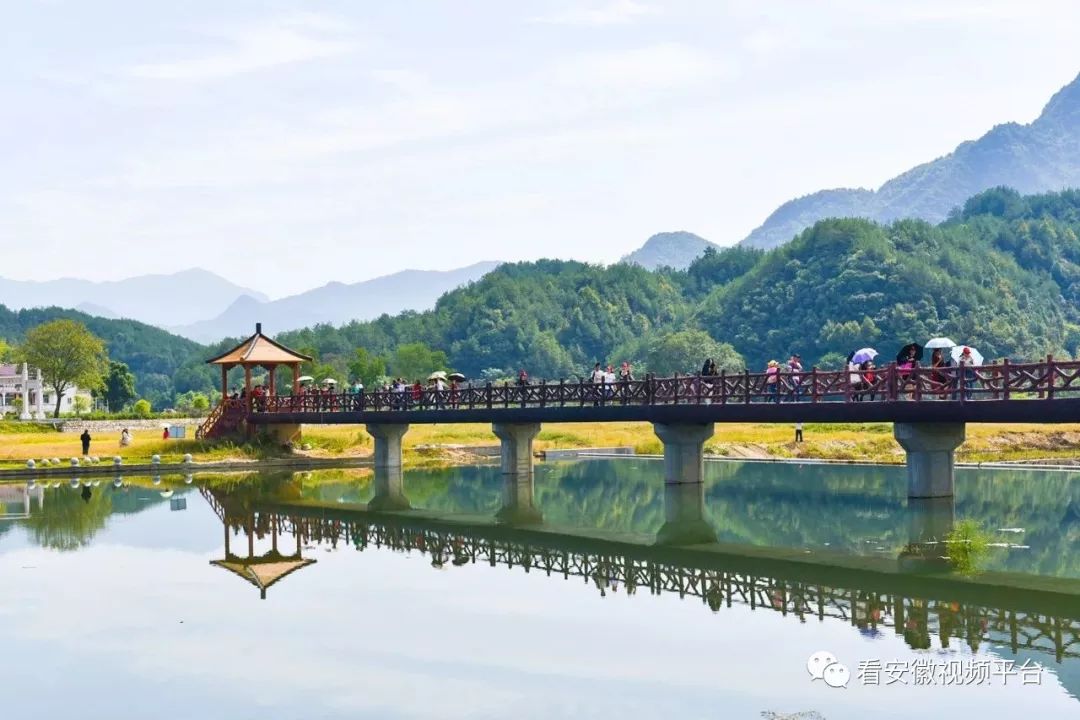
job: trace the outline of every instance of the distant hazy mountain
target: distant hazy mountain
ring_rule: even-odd
[[[86,313],[103,317],[123,317],[162,327],[193,322],[216,315],[242,295],[250,295],[262,300],[267,299],[261,293],[236,285],[213,273],[197,268],[166,275],[145,275],[117,281],[95,282],[78,279],[62,279],[46,281],[22,281],[0,278],[0,302],[12,309],[59,306],[78,308]]]
[[[825,190],[787,202],[774,212],[742,242],[755,247],[771,248],[791,240],[793,236],[818,220],[828,217],[865,217],[886,223],[902,217],[915,217],[938,223],[969,197],[992,187],[1009,186],[1023,193],[1045,192],[1080,186],[1080,81],[1080,76],[1054,95],[1036,120],[1028,125],[1009,123],[995,127],[979,139],[962,143],[953,153],[916,167],[888,181],[876,191],[861,189]]]
[[[684,270],[693,260],[702,255],[707,248],[717,246],[695,234],[684,231],[658,233],[649,238],[642,247],[623,257],[620,262],[636,264],[652,270],[665,266]]]
[[[439,297],[446,292],[475,280],[497,267],[498,262],[482,262],[462,268],[444,271],[407,270],[355,284],[331,283],[300,294],[268,302],[249,296],[239,297],[223,312],[209,320],[170,327],[173,332],[200,342],[212,342],[228,337],[250,334],[256,322],[262,322],[265,333],[277,333],[323,323],[340,324],[353,320],[369,320],[384,314],[397,314],[406,310],[426,310],[432,308]]]

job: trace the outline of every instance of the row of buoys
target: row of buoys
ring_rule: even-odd
[[[46,467],[53,465],[59,466],[62,461],[58,458],[43,458],[39,461],[32,459],[27,460],[26,467],[30,469],[34,469],[39,465]],[[70,458],[70,466],[77,467],[83,464],[93,465],[101,462],[99,456],[84,456],[82,459],[75,457]],[[161,459],[160,455],[156,454],[151,457],[150,462],[155,465],[161,464]],[[122,456],[113,456],[113,464],[116,466],[122,465],[123,460]],[[193,462],[193,456],[189,453],[183,456],[183,463],[188,464]]]

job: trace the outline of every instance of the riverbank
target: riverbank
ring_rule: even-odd
[[[793,459],[904,463],[904,454],[893,438],[891,424],[826,425],[808,424],[804,427],[805,442],[795,444],[792,426],[763,424],[717,424],[715,436],[706,443],[706,454],[733,459]],[[134,430],[132,445],[120,448],[117,436],[94,436],[89,454],[110,465],[114,456],[122,456],[124,465],[149,464],[154,454],[165,464],[177,464],[189,453],[196,463],[240,463],[289,457],[315,459],[359,459],[371,455],[374,442],[361,426],[304,426],[303,447],[290,454],[275,446],[182,440],[163,440],[158,429]],[[1062,425],[967,425],[967,440],[956,453],[958,463],[1041,462],[1060,464],[1080,459],[1080,424]],[[498,443],[488,425],[476,424],[413,425],[404,438],[405,463],[414,466],[467,463],[489,456]],[[596,447],[632,447],[637,454],[661,454],[663,447],[648,423],[610,422],[545,424],[534,445],[536,451]],[[24,467],[27,460],[60,459],[63,466],[70,466],[70,458],[82,455],[77,436],[60,433],[46,426],[11,427],[7,423],[0,431],[0,468]]]

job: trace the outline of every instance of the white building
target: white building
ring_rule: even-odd
[[[17,399],[21,401],[20,419],[25,420],[37,419],[42,420],[47,418],[48,414],[55,406],[55,396],[51,388],[45,386],[40,370],[28,368],[26,364],[0,364],[0,416],[16,411],[18,407]],[[75,411],[75,398],[81,396],[91,400],[89,392],[71,385],[61,396],[61,413],[70,413]]]

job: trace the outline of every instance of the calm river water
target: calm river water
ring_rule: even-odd
[[[375,476],[368,470],[152,478],[93,478],[0,486],[0,678],[4,686],[3,717],[107,719],[540,718],[946,718],[1080,718],[1080,474],[1030,471],[958,471],[956,502],[908,503],[903,468],[713,463],[704,488],[664,489],[661,463],[640,458],[537,465],[534,487],[505,481],[494,466],[408,471],[403,478]],[[944,544],[961,536],[977,542]]]

